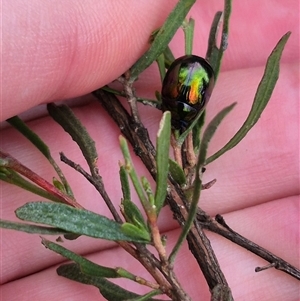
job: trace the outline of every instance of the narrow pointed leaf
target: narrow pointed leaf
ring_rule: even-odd
[[[163,53],[159,55],[156,60],[158,67],[161,81],[162,83],[165,76],[166,72],[165,64],[165,60],[164,53]]]
[[[60,228],[69,232],[93,237],[116,241],[122,240],[125,241],[145,242],[141,239],[136,239],[124,234],[121,229],[121,225],[105,217],[87,210],[74,208],[64,204],[40,202],[34,202],[32,203],[28,203],[16,210],[17,217],[23,220],[49,225]]]
[[[38,135],[29,128],[17,115],[6,120],[9,123],[23,135],[31,142],[35,145],[40,152],[47,158],[49,159],[51,156],[49,148]]]
[[[112,278],[116,278],[120,277],[118,273],[117,273],[115,269],[103,266],[96,264],[77,254],[65,248],[58,244],[42,238],[42,242],[45,247],[61,255],[66,258],[75,262],[79,265],[82,272],[83,273],[90,276],[101,277]]]
[[[233,103],[222,110],[216,115],[208,125],[203,134],[202,140],[201,142],[199,154],[199,158],[198,160],[200,161],[199,166],[203,166],[204,163],[206,158],[207,151],[208,145],[216,130],[220,124],[221,122],[226,116],[234,107],[237,103]]]
[[[35,234],[50,235],[62,235],[68,233],[68,232],[58,228],[53,228],[41,226],[27,224],[9,221],[4,220],[0,220],[0,228],[15,230],[23,232]]]
[[[146,177],[142,176],[141,178],[141,182],[144,190],[148,198],[149,203],[151,207],[155,205],[155,201],[154,196],[150,183]]]
[[[93,175],[98,157],[96,149],[94,140],[91,138],[86,129],[68,106],[64,105],[57,106],[54,104],[48,104],[47,108],[50,115],[57,123],[61,125],[66,132],[71,136],[73,140],[77,143],[81,150],[89,166],[91,172]]]
[[[207,51],[206,58],[210,63],[215,73],[215,80],[216,82],[220,71],[221,64],[224,52],[227,48],[228,44],[229,30],[229,22],[231,14],[232,6],[232,0],[225,0],[224,13],[218,12],[216,13],[211,29],[209,39],[209,45]],[[216,45],[218,37],[219,31],[219,27],[222,21],[223,21],[221,40],[219,47]]]
[[[126,200],[126,199],[129,200],[131,199],[130,188],[128,177],[128,175],[124,167],[125,166],[120,166],[120,168],[119,172],[121,184],[123,195],[123,199]]]
[[[165,67],[168,68],[169,68],[171,64],[172,64],[175,59],[175,58],[169,46],[164,50],[165,63]]]
[[[200,124],[201,122],[201,116],[202,116],[204,111],[201,111],[196,117],[193,121],[183,133],[181,134],[180,135],[177,140],[177,145],[180,146],[183,144],[189,133],[198,123],[200,119]]]
[[[183,170],[178,164],[178,163],[173,160],[169,159],[169,171],[172,177],[179,185],[183,185],[186,184],[186,177]]]
[[[73,197],[73,193],[62,171],[55,161],[51,155],[50,149],[49,148],[38,135],[29,128],[18,116],[15,116],[6,120],[9,123],[23,135],[45,156],[53,167],[60,178],[61,181],[66,191],[69,196]]]
[[[135,281],[137,278],[137,276],[124,269],[120,267],[119,267],[117,268],[116,269],[116,270],[118,274],[120,277],[129,279]]]
[[[167,69],[168,69],[175,59],[175,58],[169,46],[167,46],[165,50],[164,50],[162,54],[164,57],[164,68]],[[151,44],[154,40],[160,29],[159,27],[158,29],[153,32],[150,38],[150,42]]]
[[[127,199],[124,199],[122,202],[123,207],[127,222],[134,224],[136,226],[141,229],[148,229],[147,224],[145,221],[143,216],[138,207],[131,201]]]
[[[0,180],[4,181],[11,184],[15,185],[21,188],[31,192],[44,198],[47,199],[51,200],[55,202],[61,202],[61,199],[60,199],[53,194],[41,188],[34,184],[30,181],[28,181],[13,170],[9,169],[5,169],[0,167]]]
[[[182,27],[184,32],[185,40],[185,55],[190,55],[194,52],[192,52],[193,44],[194,32],[195,20],[191,18],[190,17],[188,21],[184,21]]]
[[[151,240],[151,236],[148,230],[147,229],[138,227],[130,223],[124,223],[123,225],[122,223],[122,228],[121,228],[124,234],[125,234],[136,239],[137,240],[142,240],[145,242],[150,242]]]
[[[125,164],[124,166],[127,173],[128,173],[133,184],[136,192],[144,208],[150,208],[149,203],[146,197],[138,176],[133,164],[130,154],[127,142],[125,138],[121,136],[119,138],[121,150],[125,160]]]
[[[51,194],[57,198],[62,202],[66,203],[78,208],[81,208],[81,205],[76,202],[72,196],[67,195],[63,193],[50,183],[43,178],[21,163],[9,154],[4,152],[0,150],[0,168],[1,170],[0,175],[3,176],[7,175],[8,170],[11,170],[23,176],[42,188],[46,191]],[[14,180],[19,181],[18,184],[21,185],[26,185],[25,181],[21,181],[21,178],[17,179],[16,174],[13,174]],[[33,185],[32,187],[28,186],[27,189],[34,189]]]
[[[198,154],[200,146],[200,139],[201,131],[205,123],[206,110],[205,109],[199,118],[198,121],[194,127],[193,128],[193,143],[195,154]]]
[[[65,188],[63,184],[57,179],[54,177],[53,176],[52,182],[54,186],[62,192],[65,193],[67,193]]]
[[[157,143],[156,147],[157,151],[156,156],[157,174],[156,181],[156,186],[155,201],[157,215],[164,204],[167,193],[167,181],[169,169],[169,150],[170,146],[171,124],[171,115],[168,111],[164,113],[160,123],[159,130],[157,136]]]
[[[81,272],[80,267],[76,264],[67,264],[59,267],[57,270],[58,275],[62,276],[69,279],[85,284],[92,285],[98,288],[103,296],[109,301],[123,301],[128,300],[139,297],[140,295],[134,293],[124,289],[121,287],[103,278],[99,277],[93,277],[86,275]],[[148,301],[161,301],[163,300],[153,299],[152,298]]]
[[[218,60],[218,56],[219,50],[216,44],[219,32],[220,26],[223,20],[223,12],[221,11],[217,11],[219,12],[216,12],[211,26],[209,35],[208,46],[206,54],[206,58],[210,63],[214,70]]]
[[[125,300],[129,298],[137,297],[138,295],[130,292],[116,285],[112,285],[112,283],[104,278],[100,277],[95,277],[84,274],[81,270],[79,264],[67,264],[60,266],[57,270],[58,275],[84,284],[92,285],[98,288],[102,295],[103,290],[103,296],[108,300],[121,301]]]
[[[206,165],[212,162],[219,157],[229,150],[236,146],[246,135],[255,124],[256,124],[269,101],[279,76],[279,72],[280,68],[279,64],[283,50],[291,33],[287,32],[279,41],[269,57],[267,61],[266,67],[262,78],[260,82],[253,102],[252,107],[247,118],[242,126],[234,136],[225,146],[210,157],[206,161]]]
[[[134,298],[127,300],[128,301],[146,301],[150,300],[150,297],[155,296],[161,294],[161,291],[159,290],[155,290],[151,291],[148,293],[142,296]]]
[[[163,52],[164,52],[175,33],[179,27],[180,27],[189,11],[195,2],[197,0],[180,0],[174,9],[169,15],[167,19],[163,25],[156,34],[154,39],[148,51],[135,63],[131,69],[130,75],[133,81],[138,77],[140,73],[146,69],[151,63],[155,61],[158,56]]]

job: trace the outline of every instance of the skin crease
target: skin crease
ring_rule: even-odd
[[[256,1],[234,1],[229,42],[219,79],[207,108],[207,122],[223,107],[237,100],[238,105],[218,130],[210,145],[209,154],[213,153],[225,144],[242,124],[249,110],[267,58],[281,36],[291,29],[292,33],[282,57],[280,77],[269,104],[258,123],[238,146],[207,167],[204,182],[217,177],[216,185],[201,195],[201,207],[211,214],[221,213],[233,229],[299,268],[299,25],[299,1]],[[176,2],[167,0],[162,8],[161,1],[120,1],[12,1],[5,0],[3,4],[2,37],[2,64],[1,121],[23,112],[39,104],[82,96],[111,81],[128,69],[145,52],[150,32],[160,26]],[[42,247],[38,236],[6,230],[1,231],[1,277],[0,300],[103,300],[96,288],[79,284],[57,276],[55,270],[64,259]],[[289,276],[276,270],[254,273],[255,266],[265,266],[266,262],[216,235],[208,233],[222,269],[232,290],[235,300],[299,300],[299,282]],[[96,142],[99,153],[99,165],[108,193],[118,208],[121,196],[118,177],[118,160],[122,159],[118,144],[119,131],[99,105],[88,96],[84,105],[73,109]],[[151,279],[141,266],[111,242],[80,238],[74,242],[66,241],[62,245],[103,265],[121,266],[138,275]],[[10,127],[1,132],[1,149],[10,153],[27,166],[50,181],[54,175],[53,170],[33,146]],[[61,150],[70,158],[85,167],[84,161],[77,147],[58,125],[48,117],[40,116],[29,122],[29,126],[48,144],[54,157],[58,160],[58,154]],[[210,295],[205,280],[185,244],[174,264],[180,281],[193,300],[209,300]],[[196,22],[194,54],[205,56],[207,35],[214,13],[222,8],[223,1],[198,1],[190,13]],[[74,189],[75,197],[85,208],[109,216],[97,193],[81,176],[62,164],[62,168]],[[14,210],[25,203],[39,198],[1,182],[1,218],[15,221]],[[136,86],[139,94],[153,98],[153,91],[161,89],[156,66],[151,66],[141,77]],[[164,207],[159,222],[160,228],[168,237],[167,251],[170,252],[179,234],[179,228],[168,209]],[[154,142],[161,113],[151,108],[140,106],[142,119],[148,128]],[[184,54],[182,36],[180,32],[170,44],[176,56]],[[128,281],[117,281],[141,294],[149,291]],[[141,175],[147,174],[138,159],[135,164]]]

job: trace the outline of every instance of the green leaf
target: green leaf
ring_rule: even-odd
[[[109,240],[118,241],[126,241],[145,242],[144,240],[135,238],[124,234],[121,229],[121,225],[105,217],[84,209],[77,209],[64,204],[40,202],[34,202],[32,203],[28,203],[16,210],[16,216],[23,220],[54,226],[73,233]]]
[[[50,241],[43,238],[42,240],[42,244],[47,248],[61,255],[66,258],[75,262],[79,265],[82,272],[83,273],[87,275],[97,277],[116,278],[120,277],[118,273],[117,273],[115,269],[106,267],[96,264],[77,254],[61,246],[60,245]]]
[[[137,276],[124,269],[120,267],[118,267],[117,269],[116,267],[117,274],[118,272],[119,277],[125,278],[135,281],[137,277]]]
[[[161,80],[161,82],[162,82],[165,76],[166,72],[165,64],[165,60],[164,53],[163,53],[159,55],[156,60],[158,67]]]
[[[52,194],[62,202],[69,204],[80,209],[81,205],[77,203],[73,198],[63,193],[54,186],[25,166],[9,154],[4,152],[0,151],[0,173],[1,177],[8,177],[8,169],[10,169],[25,177],[30,180],[37,185],[41,187],[46,191]],[[26,186],[26,182],[17,177],[17,174],[14,174],[14,180],[19,181],[18,185],[22,185]],[[25,188],[34,189],[34,186],[29,187],[29,186]]]
[[[37,234],[50,235],[62,235],[68,233],[68,232],[58,228],[53,228],[40,226],[27,224],[9,221],[3,220],[0,219],[0,228],[15,230],[24,232],[29,233]]]
[[[206,110],[204,110],[200,116],[197,123],[196,124],[193,128],[193,143],[195,154],[197,154],[199,150],[200,146],[200,139],[201,131],[205,123]]]
[[[182,25],[183,31],[184,31],[185,43],[185,54],[187,55],[191,55],[192,53],[193,44],[194,32],[195,20],[191,18],[187,21],[184,21]]]
[[[28,181],[13,170],[11,169],[2,168],[0,167],[0,180],[4,181],[11,184],[15,185],[21,188],[31,192],[44,198],[51,200],[55,202],[61,202],[61,199],[57,198],[54,194],[50,193],[34,184],[30,181]],[[0,165],[4,161],[0,160],[0,161]]]
[[[55,121],[63,127],[63,128],[72,138],[79,146],[88,164],[92,175],[96,174],[95,173],[95,169],[98,156],[94,140],[91,138],[86,129],[68,106],[64,105],[57,106],[54,104],[48,104],[47,108],[50,115]]]
[[[218,60],[219,49],[218,48],[216,44],[217,42],[220,26],[223,20],[223,13],[222,11],[218,11],[215,15],[211,26],[209,35],[208,46],[206,54],[206,60],[208,60],[213,68],[213,70],[215,70]]]
[[[15,116],[5,120],[16,129],[29,140],[32,144],[36,146],[39,151],[48,159],[51,158],[51,154],[49,148],[38,135],[29,128],[18,116]]]
[[[172,64],[175,59],[175,58],[169,46],[164,50],[164,54],[165,66],[167,68],[169,68],[171,64]]]
[[[124,234],[125,234],[136,239],[137,240],[142,240],[149,243],[151,240],[151,236],[148,230],[144,228],[138,227],[130,223],[123,223],[121,228]]]
[[[121,166],[120,167],[119,174],[120,176],[121,186],[123,194],[123,200],[129,200],[131,199],[130,188],[128,177],[128,175],[123,165]]]
[[[182,24],[187,14],[195,2],[197,0],[180,0],[177,4],[173,11],[171,12],[163,25],[156,34],[154,39],[149,49],[133,66],[130,71],[130,76],[133,81],[138,77],[141,72],[151,65],[162,52],[164,52],[174,35],[177,30]]]
[[[165,74],[165,69],[168,69],[175,59],[175,58],[169,46],[167,46],[165,50],[164,50],[162,54],[164,58],[164,72]],[[151,44],[154,40],[156,36],[160,29],[159,27],[158,29],[153,32],[150,38],[150,42]],[[164,76],[160,78],[163,80]],[[159,68],[161,68],[160,65]]]
[[[253,102],[252,107],[247,118],[242,126],[234,136],[225,146],[210,157],[206,160],[205,165],[209,164],[229,150],[236,146],[246,135],[250,130],[257,122],[270,99],[278,78],[280,68],[279,64],[283,50],[291,33],[289,32],[282,37],[276,46],[273,50],[267,61],[266,67],[262,78],[260,82]]]
[[[184,132],[180,134],[180,135],[177,139],[177,145],[180,146],[181,146],[187,137],[189,133],[199,122],[200,119],[201,121],[201,116],[203,115],[204,111],[200,111],[196,117],[193,121]]]
[[[203,134],[202,143],[201,141],[199,156],[199,166],[203,166],[206,158],[207,151],[208,145],[211,139],[221,122],[226,116],[234,107],[237,103],[233,103],[222,110],[214,117],[208,125]]]
[[[92,285],[98,288],[103,296],[108,300],[119,301],[124,301],[130,298],[137,297],[138,295],[128,291],[124,289],[119,286],[113,284],[109,281],[101,277],[94,277],[84,274],[81,270],[79,264],[68,264],[60,266],[57,270],[57,274],[66,278],[85,284]]]
[[[151,300],[150,297],[155,296],[161,294],[161,291],[159,290],[153,290],[146,294],[145,295],[130,299],[128,300],[127,298],[127,301],[146,301]]]
[[[137,206],[131,201],[127,199],[123,199],[122,202],[123,207],[125,216],[126,217],[126,221],[133,224],[139,228],[142,229],[148,229],[147,225],[142,214]]]
[[[159,129],[157,135],[157,142],[156,147],[157,151],[156,156],[157,173],[156,180],[156,188],[155,199],[156,211],[158,215],[165,201],[167,193],[167,183],[169,168],[169,153],[171,130],[171,113],[167,111],[168,112],[164,112],[163,116],[160,123]]]
[[[143,206],[146,210],[150,209],[150,205],[144,193],[143,187],[142,186],[140,182],[136,171],[133,165],[128,146],[126,139],[124,137],[120,136],[119,138],[121,150],[125,160],[125,165],[124,167],[126,171],[129,175],[136,191],[139,198]]]
[[[50,149],[49,148],[38,135],[29,128],[17,115],[13,117],[6,120],[9,123],[22,134],[41,152],[48,160],[53,167],[60,178],[61,181],[64,186],[65,190],[69,196],[73,197],[73,193],[70,186],[67,181],[63,173],[51,155]]]
[[[146,177],[142,176],[141,179],[140,179],[144,190],[148,198],[149,203],[151,207],[155,206],[155,201],[154,196],[150,183]]]
[[[58,275],[62,276],[69,279],[85,284],[92,285],[100,289],[100,293],[104,296],[103,297],[110,301],[124,301],[139,297],[140,295],[134,293],[124,289],[121,287],[103,278],[97,277],[93,277],[86,275],[81,272],[80,267],[76,264],[68,264],[60,266],[57,270]],[[161,301],[163,300],[153,299],[152,298],[148,301]]]
[[[54,177],[53,177],[52,181],[54,186],[59,190],[64,193],[66,193],[66,190],[64,186],[59,180]]]
[[[186,177],[183,170],[178,164],[178,163],[173,160],[169,159],[169,171],[172,177],[179,185],[183,185],[186,184]]]
[[[231,13],[232,5],[232,0],[225,0],[224,10],[224,14],[217,12],[213,21],[209,37],[208,49],[207,50],[206,58],[212,66],[215,74],[215,81],[216,83],[219,73],[224,52],[227,48],[228,44],[229,28],[229,22]],[[219,26],[222,21],[223,16],[223,25],[220,46],[217,48],[216,44],[218,37]]]

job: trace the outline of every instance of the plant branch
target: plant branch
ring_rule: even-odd
[[[114,218],[117,222],[122,223],[122,219],[121,218],[110,199],[105,189],[103,184],[102,179],[99,175],[99,177],[93,176],[88,173],[78,164],[69,159],[68,159],[61,151],[60,156],[61,161],[68,165],[77,171],[85,177],[96,189],[100,194],[108,207]]]
[[[115,96],[101,90],[96,90],[93,94],[95,95],[103,107],[118,125],[122,133],[131,144],[133,147],[136,154],[140,157],[154,179],[156,178],[155,155],[155,150],[149,138],[147,130],[141,125],[137,125]],[[174,216],[181,226],[185,224],[188,215],[187,206],[188,208],[188,203],[180,186],[169,176],[170,193],[168,195],[167,200],[174,214]],[[202,254],[208,254],[209,257],[213,252],[213,250],[207,251],[206,246],[202,241],[202,238],[195,227],[193,227],[187,237],[189,245],[201,268],[206,266],[206,263],[201,255]],[[211,290],[217,285],[228,286],[224,276],[218,265],[214,265],[212,270],[202,270]],[[215,263],[215,259],[211,261]]]
[[[202,210],[198,208],[195,224],[195,228],[192,228],[188,236],[188,243],[191,250],[203,272],[212,291],[215,286],[218,292],[221,286],[224,292],[227,284],[223,275],[219,277],[220,275],[214,271],[219,269],[214,253],[208,252],[211,248],[209,242],[202,230],[201,227],[210,231],[218,234],[228,239],[264,259],[277,269],[282,271],[299,280],[300,280],[300,270],[290,264],[282,259],[240,235],[228,227],[221,216],[217,216],[215,220]],[[140,157],[151,174],[155,178],[156,173],[155,162],[155,150],[149,139],[145,129],[137,128],[127,111],[121,105],[117,98],[98,89],[94,94],[100,102],[104,108],[116,122],[124,135],[132,145],[136,154]],[[169,179],[171,188],[167,199],[176,220],[183,225],[187,216],[186,204],[187,204],[183,191],[177,183],[170,177]]]
[[[198,210],[197,217],[197,221],[201,224],[203,228],[207,229],[224,237],[253,253],[265,260],[269,262],[272,265],[269,267],[274,267],[274,268],[282,271],[299,280],[300,280],[300,270],[290,264],[281,258],[273,254],[269,251],[263,248],[246,238],[236,232],[229,227],[226,223],[224,219],[221,215],[217,215],[214,220],[202,211]],[[260,269],[264,270],[264,268],[256,268],[255,271],[260,271]]]
[[[146,248],[139,244],[135,244],[136,250],[133,246],[126,242],[118,242],[119,245],[130,254],[140,262],[145,268],[154,278],[159,285],[164,288],[164,292],[170,297],[174,297],[172,293],[172,289],[174,286],[171,287],[169,283],[165,280],[161,273],[163,273],[165,277],[170,283],[174,284],[178,287],[177,281],[175,277],[166,277],[166,276],[160,263]],[[107,195],[102,183],[99,179],[97,179],[89,174],[79,165],[69,159],[62,153],[60,155],[62,161],[80,173],[98,190],[116,220],[121,223],[122,221],[119,215],[110,200],[111,199],[106,199],[105,195]],[[181,296],[183,291],[178,289]],[[187,299],[181,299],[184,300],[189,300]]]
[[[51,194],[62,202],[76,208],[84,208],[72,198],[68,195],[64,193],[40,176],[22,164],[17,160],[10,155],[4,152],[0,151],[1,167],[5,168],[10,169],[22,175],[37,185],[41,187],[46,191]]]

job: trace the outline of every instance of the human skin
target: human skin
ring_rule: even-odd
[[[207,167],[204,180],[218,179],[211,189],[202,192],[200,206],[213,216],[219,212],[233,229],[299,268],[299,5],[298,1],[253,1],[247,2],[234,1],[229,42],[219,79],[207,108],[207,121],[225,106],[237,100],[238,105],[224,121],[210,145],[210,154],[222,147],[241,125],[248,113],[267,58],[281,36],[290,30],[292,34],[286,46],[281,63],[280,77],[269,104],[258,123],[238,146]],[[82,96],[110,82],[128,69],[147,50],[150,33],[160,26],[176,2],[166,0],[162,8],[161,1],[114,1],[92,0],[82,1],[38,1],[4,0],[2,6],[2,62],[1,121],[44,103]],[[79,284],[57,276],[55,270],[64,259],[41,246],[40,236],[7,230],[1,230],[1,277],[0,300],[104,300],[95,288]],[[217,235],[207,233],[236,300],[283,300],[290,301],[299,299],[299,282],[292,277],[274,269],[258,273],[253,272],[256,266],[265,266],[266,262]],[[118,145],[119,131],[98,103],[89,97],[82,97],[82,106],[72,108],[96,142],[99,153],[98,164],[106,187],[115,205],[119,206],[121,195],[118,177],[118,160],[123,160]],[[141,266],[111,242],[80,237],[77,241],[66,241],[63,245],[103,265],[125,267],[135,274],[151,279]],[[8,127],[1,131],[1,148],[50,181],[55,174],[44,158],[16,131]],[[58,160],[60,150],[77,163],[84,165],[84,160],[74,143],[52,119],[37,113],[36,117],[28,122],[29,126],[41,136],[49,146],[53,155]],[[188,249],[185,245],[174,263],[181,283],[193,300],[209,300],[209,292],[204,278]],[[222,1],[198,1],[190,13],[196,21],[194,53],[205,57],[208,32],[214,13],[222,8]],[[79,175],[69,168],[61,164],[79,203],[87,209],[110,216],[93,188]],[[15,221],[14,210],[29,201],[40,200],[38,197],[1,182],[1,218]],[[161,89],[156,66],[152,66],[141,76],[137,86],[137,92],[153,98],[153,91]],[[158,224],[168,238],[168,253],[174,244],[180,230],[168,209],[164,208]],[[161,113],[151,108],[140,106],[141,116],[154,140]],[[177,57],[183,54],[182,36],[177,35],[171,45]],[[126,288],[143,294],[148,290],[126,281]],[[142,175],[147,173],[137,158],[135,164]]]

